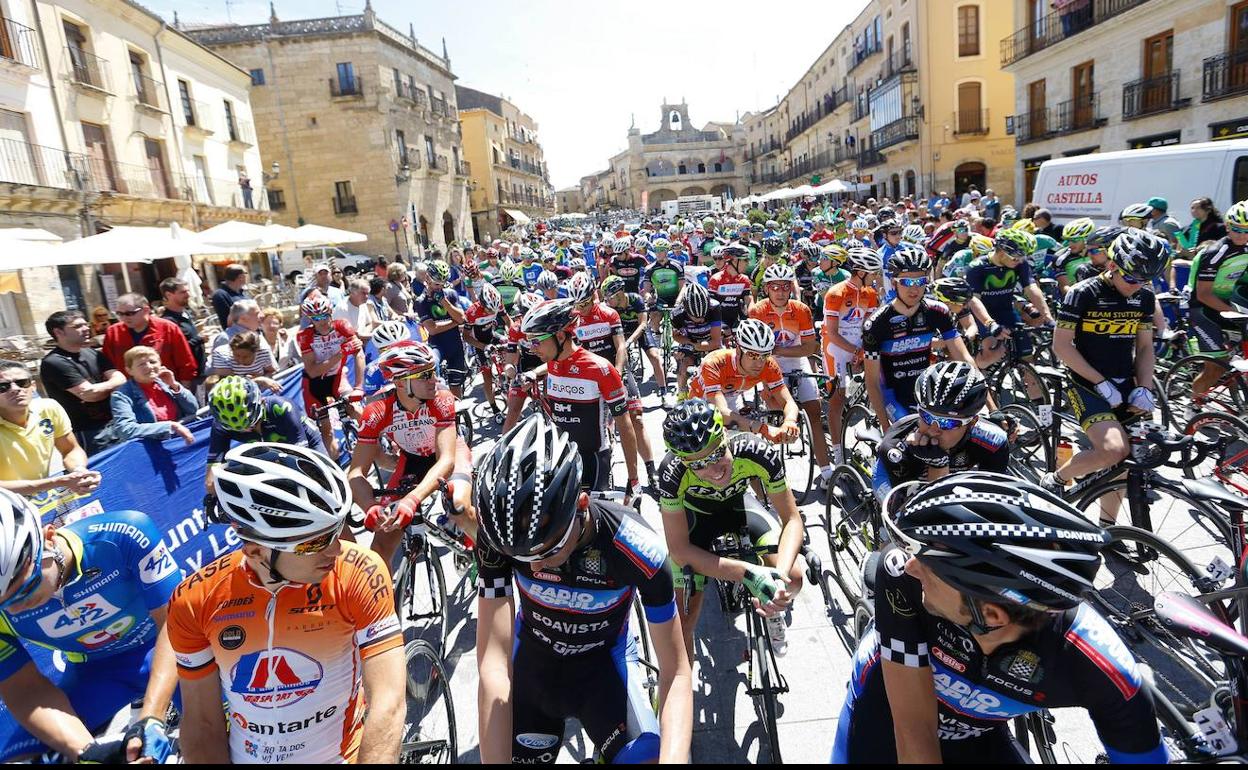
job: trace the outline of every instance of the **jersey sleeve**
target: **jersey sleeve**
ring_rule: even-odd
[[[1196,281],[1212,282],[1216,280],[1219,269],[1228,250],[1228,245],[1225,241],[1205,251],[1199,259],[1199,265],[1196,275]]]
[[[603,361],[599,366],[598,384],[603,401],[612,416],[618,417],[626,413],[628,404],[627,393],[621,375],[612,364]]]
[[[456,421],[456,403],[454,395],[448,390],[442,390],[437,392],[436,396],[430,404],[430,412],[435,421],[435,428],[441,429],[454,425]]]
[[[714,300],[712,300],[710,309],[706,321],[709,328],[717,328],[722,327],[722,306]]]
[[[314,332],[313,328],[310,326],[298,331],[296,335],[296,340],[300,354],[307,354],[313,352],[312,344]]]
[[[346,605],[344,613],[353,624],[356,643],[360,651],[361,658],[365,659],[402,645],[403,639],[401,627],[394,607],[393,588],[389,569],[378,554],[370,549],[344,544],[343,562],[352,566],[343,576]]]
[[[110,534],[122,552],[124,563],[132,565],[140,584],[145,607],[151,611],[167,605],[183,578],[183,574],[170,551],[163,541],[161,533],[149,517],[139,511],[127,511],[111,514],[116,521],[126,523],[128,527],[118,528]]]
[[[932,300],[929,305],[929,318],[931,319],[933,328],[938,334],[942,340],[948,341],[958,337],[958,331],[952,314],[947,305]]]
[[[775,390],[784,387],[783,371],[774,357],[769,357],[758,379],[767,390]]]
[[[843,284],[837,284],[828,290],[824,296],[824,315],[825,319],[831,315],[839,313],[842,306],[844,297]]]
[[[907,449],[907,437],[915,426],[915,421],[903,418],[892,425],[883,439],[877,452],[877,461],[880,469],[885,472],[890,488],[905,482],[921,478],[926,467],[914,458]]]
[[[751,435],[742,434],[741,439],[731,446],[734,458],[738,461],[748,464],[749,468],[758,479],[765,494],[774,494],[788,490],[786,471],[780,446]]]
[[[658,495],[660,508],[676,510],[682,508],[683,504],[681,487],[686,468],[674,453],[669,452],[661,461],[658,471]]]
[[[202,600],[200,588],[204,583],[199,574],[185,580],[178,588],[168,606],[166,625],[169,640],[175,654],[175,661],[180,678],[192,680],[201,679],[213,673],[217,668],[210,642],[199,619],[200,604]]]
[[[620,512],[621,521],[613,542],[618,558],[628,565],[635,574],[636,584],[648,622],[657,624],[669,622],[677,614],[672,577],[668,564],[668,553],[662,538],[646,525],[627,513]]]
[[[1064,329],[1075,331],[1086,308],[1090,297],[1091,292],[1083,291],[1077,285],[1068,289],[1058,307],[1056,322],[1057,326]]]
[[[889,547],[879,557],[877,567],[875,598],[875,624],[882,659],[908,668],[926,668],[930,666],[928,645],[920,617],[922,605],[922,591],[918,580],[904,573],[904,567],[908,557],[905,552],[895,547]]]
[[[879,332],[880,316],[878,310],[871,314],[863,324],[861,342],[865,357],[879,359],[883,341]]]
[[[334,322],[337,332],[343,339],[341,349],[344,354],[353,354],[363,350],[362,342],[356,333],[350,322],[344,319],[339,319]]]
[[[979,294],[983,292],[985,288],[985,281],[987,273],[984,263],[977,261],[971,264],[964,273],[964,277],[973,294]]]
[[[474,558],[477,568],[477,598],[488,599],[502,599],[512,597],[513,570],[507,559],[494,549],[478,540],[474,549]]]
[[[393,401],[390,396],[382,400],[372,402],[365,407],[357,438],[358,444],[369,445],[375,445],[379,443],[381,434],[390,422],[390,417]]]
[[[7,620],[0,618],[0,626],[4,626],[4,631],[0,632],[0,683],[14,675],[32,659],[22,643],[16,635],[9,633]]]
[[[623,326],[621,318],[618,312],[614,309],[607,306],[604,303],[599,305],[603,310],[603,320],[607,322],[610,327],[612,335],[623,335]]]

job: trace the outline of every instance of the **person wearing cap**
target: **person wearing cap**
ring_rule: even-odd
[[[1178,245],[1177,235],[1182,228],[1176,219],[1168,215],[1168,200],[1161,197],[1152,197],[1146,202],[1151,209],[1149,217],[1146,221],[1146,229],[1161,236],[1174,248]]]
[[[331,306],[335,307],[347,299],[345,292],[331,282],[331,266],[327,263],[317,263],[313,269],[313,280],[302,292],[299,299],[300,303],[313,291],[317,290],[330,301]]]

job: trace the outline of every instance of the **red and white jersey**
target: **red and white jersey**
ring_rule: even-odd
[[[358,443],[376,445],[385,437],[405,453],[421,456],[433,456],[437,450],[437,434],[439,430],[455,425],[456,416],[456,403],[454,395],[448,390],[439,390],[431,401],[424,402],[417,411],[408,411],[398,401],[397,393],[392,393],[382,400],[371,403],[364,410],[363,421],[358,434]]]
[[[331,322],[331,331],[325,335],[317,334],[313,326],[300,330],[296,336],[299,349],[302,354],[313,352],[316,363],[324,362],[339,352],[343,352],[344,358],[361,350],[362,344],[351,324],[346,319],[336,319]]]
[[[576,313],[576,323],[575,332],[579,343],[593,353],[603,357],[609,362],[615,361],[616,351],[613,337],[617,334],[623,335],[622,323],[618,312],[604,303],[596,302],[585,313]]]
[[[577,444],[582,454],[595,453],[609,446],[608,420],[626,413],[627,401],[625,388],[620,374],[612,364],[584,348],[580,348],[566,359],[548,363],[546,386],[546,395],[551,407],[552,420],[566,431]]]

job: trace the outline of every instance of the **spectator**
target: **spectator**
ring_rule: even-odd
[[[67,488],[72,494],[85,495],[95,490],[100,483],[100,474],[87,469],[87,455],[74,436],[69,418],[64,408],[54,400],[36,397],[33,377],[22,363],[0,359],[0,486],[27,497],[56,488]],[[51,463],[53,450],[60,452],[65,475],[51,476]]]
[[[209,372],[210,382],[206,383],[210,389],[217,379],[233,374],[256,380],[263,387],[275,392],[280,391],[281,387],[273,378],[276,373],[276,365],[269,348],[264,345],[261,335],[247,330],[232,338],[228,345],[218,347],[213,350]]]
[[[254,209],[253,200],[253,190],[249,176],[243,166],[238,166],[238,182],[243,202],[243,207],[247,209]]]
[[[985,219],[999,220],[1001,209],[1001,202],[990,187],[985,192],[981,200],[982,211]]]
[[[347,298],[334,309],[334,319],[346,319],[356,331],[361,340],[367,342],[371,337],[373,329],[379,322],[372,304],[369,300],[370,287],[368,282],[360,278],[354,278],[349,282]]]
[[[190,389],[182,386],[171,371],[161,363],[160,357],[154,349],[136,345],[125,353],[125,367],[130,380],[111,395],[113,419],[109,430],[118,441],[153,438],[163,439],[175,435],[181,436],[187,444],[193,443],[194,437],[190,430],[177,420],[193,416],[198,408],[198,404]]]
[[[245,291],[248,278],[246,268],[239,264],[233,264],[226,267],[223,281],[211,297],[211,301],[219,322],[222,327],[226,326],[230,308],[237,301],[248,297]]]
[[[386,276],[387,265],[385,255],[378,255],[374,271],[376,277],[383,278]],[[398,255],[396,254],[394,262],[399,262]]]
[[[331,270],[328,264],[320,263],[314,267],[313,280],[302,292],[299,299],[300,303],[314,290],[318,290],[329,302],[331,307],[335,307],[347,297],[342,289],[332,283],[331,278]]]
[[[1146,230],[1160,235],[1170,243],[1172,247],[1176,247],[1181,226],[1176,219],[1168,215],[1168,201],[1161,197],[1154,197],[1147,200],[1147,205],[1151,207],[1149,218],[1146,223]]]
[[[941,211],[946,210],[950,207],[951,201],[948,196],[947,192],[942,191],[934,198],[929,200],[928,207],[929,214],[934,217],[938,216]]]
[[[237,335],[247,331],[259,332],[261,328],[259,304],[255,301],[248,298],[237,302],[232,306],[228,319],[229,325],[214,337],[211,346],[213,351],[222,346],[228,346],[229,342]]]
[[[1063,228],[1056,225],[1053,221],[1052,214],[1046,209],[1041,208],[1036,210],[1032,217],[1032,221],[1036,228],[1036,234],[1045,235],[1051,238],[1060,244],[1063,239]]]
[[[160,289],[164,304],[159,313],[160,317],[174,322],[182,332],[189,345],[197,365],[197,378],[203,378],[205,371],[206,358],[205,343],[194,321],[188,314],[191,293],[187,281],[177,278],[167,278],[161,282]]]
[[[389,266],[387,273],[388,281],[385,291],[385,298],[390,307],[396,314],[411,319],[415,318],[412,312],[412,304],[414,300],[410,284],[411,280],[406,267],[402,264],[394,263]]]
[[[261,311],[261,338],[268,346],[278,371],[283,371],[300,362],[301,358],[295,337],[283,325],[280,312],[275,309],[266,309]]]
[[[1036,212],[1038,212],[1041,208],[1038,203],[1030,202],[1024,206],[1020,216],[1021,219],[1033,219]]]
[[[369,280],[369,299],[379,323],[393,319],[397,316],[386,299],[385,294],[388,285],[386,279],[376,277]]]
[[[100,337],[102,342],[102,338],[110,324],[117,320],[111,316],[109,310],[103,306],[97,306],[92,310],[90,331],[92,337]]]
[[[980,195],[976,185],[973,184],[969,186],[968,191],[963,194],[960,201],[960,208],[966,208],[971,205],[972,201],[979,199]]]
[[[102,353],[111,362],[122,361],[127,350],[138,345],[142,345],[155,349],[161,358],[163,365],[172,371],[179,382],[189,386],[197,375],[198,369],[186,338],[174,322],[152,316],[149,301],[140,294],[124,294],[116,300],[117,313],[121,320],[107,328]]]
[[[1178,236],[1185,249],[1193,249],[1200,245],[1225,238],[1227,231],[1226,226],[1222,216],[1210,198],[1204,197],[1193,200],[1190,209],[1193,220],[1187,229]]]
[[[89,325],[79,311],[56,311],[47,320],[44,325],[56,345],[41,361],[41,378],[47,394],[65,409],[76,438],[88,455],[95,454],[106,445],[99,435],[111,420],[109,401],[110,394],[125,383],[125,375],[89,346],[91,338]]]

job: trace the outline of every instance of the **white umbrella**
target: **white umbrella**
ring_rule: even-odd
[[[61,238],[45,230],[37,228],[0,228],[0,248],[5,253],[0,263],[0,271],[14,271],[50,264],[50,255],[60,242]]]
[[[834,179],[815,188],[813,192],[817,195],[835,194],[848,192],[850,189],[843,181]]]
[[[300,248],[310,248],[314,247],[363,242],[368,240],[368,236],[361,233],[323,226],[312,224],[307,224],[291,230],[293,243]],[[273,228],[284,227],[280,225],[268,225]]]
[[[175,222],[168,227],[116,227],[104,233],[69,242],[49,250],[50,260],[41,263],[47,265],[73,265],[149,262],[158,259],[205,254],[246,253],[249,249],[204,243],[194,232],[180,228]]]
[[[225,247],[227,253],[271,250],[281,248],[294,248],[300,245],[294,229],[284,225],[270,224],[262,225],[240,221],[227,221],[199,233],[200,240],[210,244]]]

